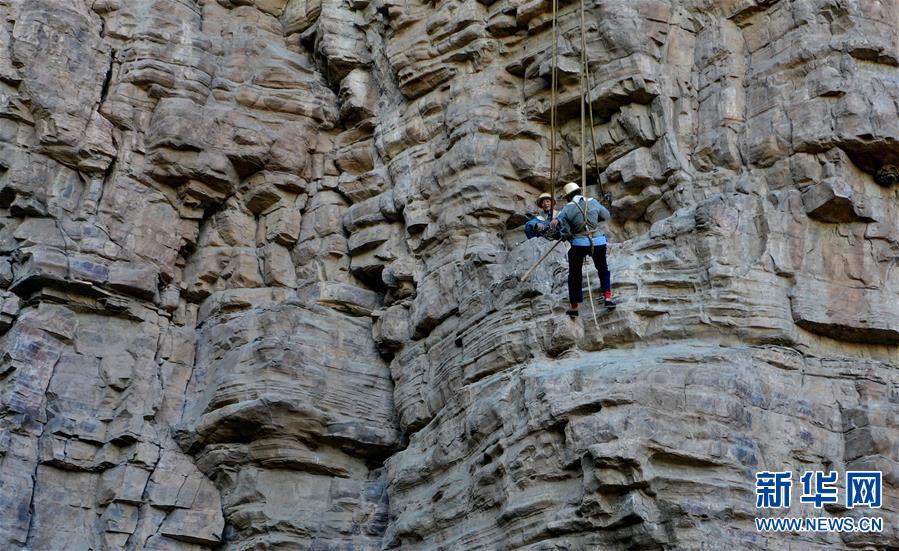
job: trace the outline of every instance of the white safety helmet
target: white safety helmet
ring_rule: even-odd
[[[569,182],[564,186],[563,190],[563,194],[566,198],[570,195],[576,192],[580,192],[581,190],[580,186],[574,182]]]

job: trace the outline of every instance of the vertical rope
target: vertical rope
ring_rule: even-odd
[[[585,0],[580,0],[580,24],[581,46],[581,67],[580,76],[581,98],[581,188],[586,196],[586,175],[587,171],[586,162],[586,134],[585,130],[586,108],[590,105],[591,133],[591,139],[593,139],[592,105],[589,100],[588,89],[588,69],[586,39],[585,8]],[[589,275],[590,267],[586,271],[586,280],[595,329],[599,330],[594,299]],[[590,242],[591,260],[594,252],[592,231],[589,235]],[[595,143],[591,142],[593,149],[594,160],[596,163]],[[586,224],[586,208],[584,214]]]
[[[586,55],[585,14],[585,9],[584,0],[580,0],[580,22],[581,44],[581,59],[580,82],[580,107],[581,119],[580,124],[581,164],[582,165],[581,176],[581,188],[586,194],[586,153],[585,122],[586,116],[585,111],[586,91],[586,84],[585,80],[586,72]]]
[[[595,133],[594,126],[594,119],[592,107],[592,101],[589,101],[589,92],[588,93],[588,105],[590,125],[591,147],[593,153],[597,182],[601,197],[605,194],[601,180],[600,168],[596,151]],[[592,75],[589,70],[589,65],[587,68],[587,85],[589,91],[593,91]]]
[[[595,328],[599,331],[598,321],[596,311],[595,304],[592,291],[592,286],[590,282],[589,272],[590,270],[589,265],[586,270],[586,281],[588,289],[588,294],[590,301],[593,319]],[[580,268],[583,270],[583,266]],[[586,257],[585,260],[586,263]]]
[[[557,71],[557,54],[558,48],[557,25],[558,0],[553,0],[552,5],[552,33],[551,88],[551,136],[550,143],[551,168],[550,175],[552,200],[555,204],[556,198],[555,192],[556,174],[556,119]]]

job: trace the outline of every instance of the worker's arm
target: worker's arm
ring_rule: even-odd
[[[558,235],[565,240],[570,240],[572,236],[572,232],[569,217],[569,210],[567,205],[552,222],[553,226],[552,227],[557,230]]]
[[[535,216],[525,224],[524,230],[527,238],[530,239],[538,236],[542,234],[545,228],[545,223]]]

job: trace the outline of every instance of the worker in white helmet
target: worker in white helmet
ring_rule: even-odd
[[[568,286],[570,307],[566,313],[572,317],[577,317],[579,305],[583,300],[583,264],[586,257],[591,257],[599,274],[604,303],[607,308],[612,309],[616,306],[612,300],[610,271],[607,262],[607,238],[600,230],[599,224],[611,218],[610,212],[597,199],[584,197],[578,184],[571,182],[564,186],[563,194],[568,202],[559,214],[551,223],[554,230],[557,226],[561,238],[571,242],[568,254],[569,265]]]

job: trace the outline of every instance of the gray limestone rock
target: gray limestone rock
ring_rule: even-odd
[[[899,549],[899,268],[899,40],[897,3],[832,0],[587,0],[582,48],[579,3],[559,2],[556,162],[551,162],[552,3],[539,0],[0,0],[0,549],[260,549],[361,550]],[[758,533],[753,474],[764,470],[873,470],[883,472],[883,533]],[[566,317],[566,245],[525,239],[521,227],[536,195],[579,179],[585,171],[588,195],[612,194],[608,252],[617,311],[602,308],[596,271],[586,266],[596,309],[585,303],[577,320]],[[872,512],[799,503],[790,516],[857,516]],[[593,113],[580,143],[581,51],[588,57],[584,92]],[[521,277],[547,252],[526,282]]]

